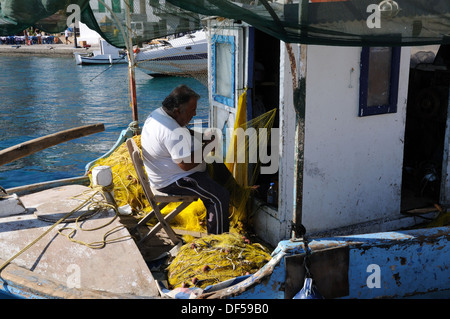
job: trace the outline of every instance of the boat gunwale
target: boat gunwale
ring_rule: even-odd
[[[0,273],[0,291],[4,292],[15,297],[20,297],[34,299],[64,299],[68,298],[73,299],[133,299],[137,298],[154,299],[159,299],[150,297],[127,294],[122,294],[86,288],[72,288],[68,286],[47,277],[11,263],[6,266]],[[4,260],[0,258],[0,264],[4,263]]]

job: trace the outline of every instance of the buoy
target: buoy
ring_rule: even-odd
[[[94,186],[102,186],[107,187],[111,185],[113,181],[113,177],[111,167],[109,166],[97,166],[92,169],[92,179]]]
[[[92,182],[94,187],[99,186],[106,188],[109,191],[105,192],[109,195],[107,199],[109,203],[114,203],[114,198],[113,183],[113,179],[112,170],[110,166],[97,166],[92,169]]]

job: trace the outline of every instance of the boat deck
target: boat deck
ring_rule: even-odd
[[[105,244],[102,249],[94,249],[70,240],[58,233],[58,229],[75,227],[75,222],[59,224],[28,249],[12,261],[1,273],[0,286],[27,286],[26,281],[40,281],[39,286],[45,286],[48,280],[65,287],[72,288],[78,293],[74,297],[83,297],[83,290],[105,292],[122,296],[141,297],[158,297],[159,293],[153,276],[136,244],[123,224],[116,217],[108,226],[102,227],[114,218],[114,211],[110,209],[101,212],[79,223],[83,229],[99,228],[91,231],[75,230],[73,239],[88,243],[101,242],[109,230],[107,241],[119,239]],[[27,209],[27,213],[18,215],[0,218],[0,264],[23,249],[50,228],[59,218],[79,205],[82,199],[75,196],[91,191],[89,187],[78,185],[67,185],[19,197]],[[22,283],[10,282],[14,272],[19,268],[28,270],[21,279]],[[72,230],[66,229],[61,231],[68,236]],[[154,245],[164,248],[164,241]],[[152,255],[161,253],[154,248]],[[31,293],[40,296],[39,291]],[[41,292],[44,298],[47,292]]]

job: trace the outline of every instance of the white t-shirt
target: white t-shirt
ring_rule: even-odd
[[[194,149],[199,149],[201,155],[201,143],[193,142],[192,137],[187,128],[181,126],[160,107],[156,110],[152,112],[145,122],[141,134],[141,142],[144,166],[152,187],[158,189],[169,185],[179,179],[199,171],[205,171],[207,165],[200,156],[201,164],[188,171],[184,171],[177,165],[176,161],[190,162],[191,154]]]

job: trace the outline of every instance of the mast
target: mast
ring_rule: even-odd
[[[128,36],[124,41],[128,42],[127,47],[127,52],[129,64],[129,78],[130,90],[131,104],[133,117],[133,121],[137,122],[138,120],[137,100],[136,97],[135,73],[135,61],[133,52],[132,47],[133,49],[132,36],[131,21],[130,0],[125,0],[126,8],[126,24]]]
[[[121,21],[111,8],[111,7],[106,4],[104,0],[98,0],[110,13],[121,33],[127,50],[128,62],[129,69],[128,76],[129,74],[130,95],[130,101],[132,110],[133,118],[133,124],[135,135],[139,131],[138,126],[138,122],[137,101],[136,96],[135,73],[135,59],[133,53],[132,32],[131,25],[131,21],[130,0],[124,0],[126,5],[125,13],[126,23],[126,30],[124,29]]]

